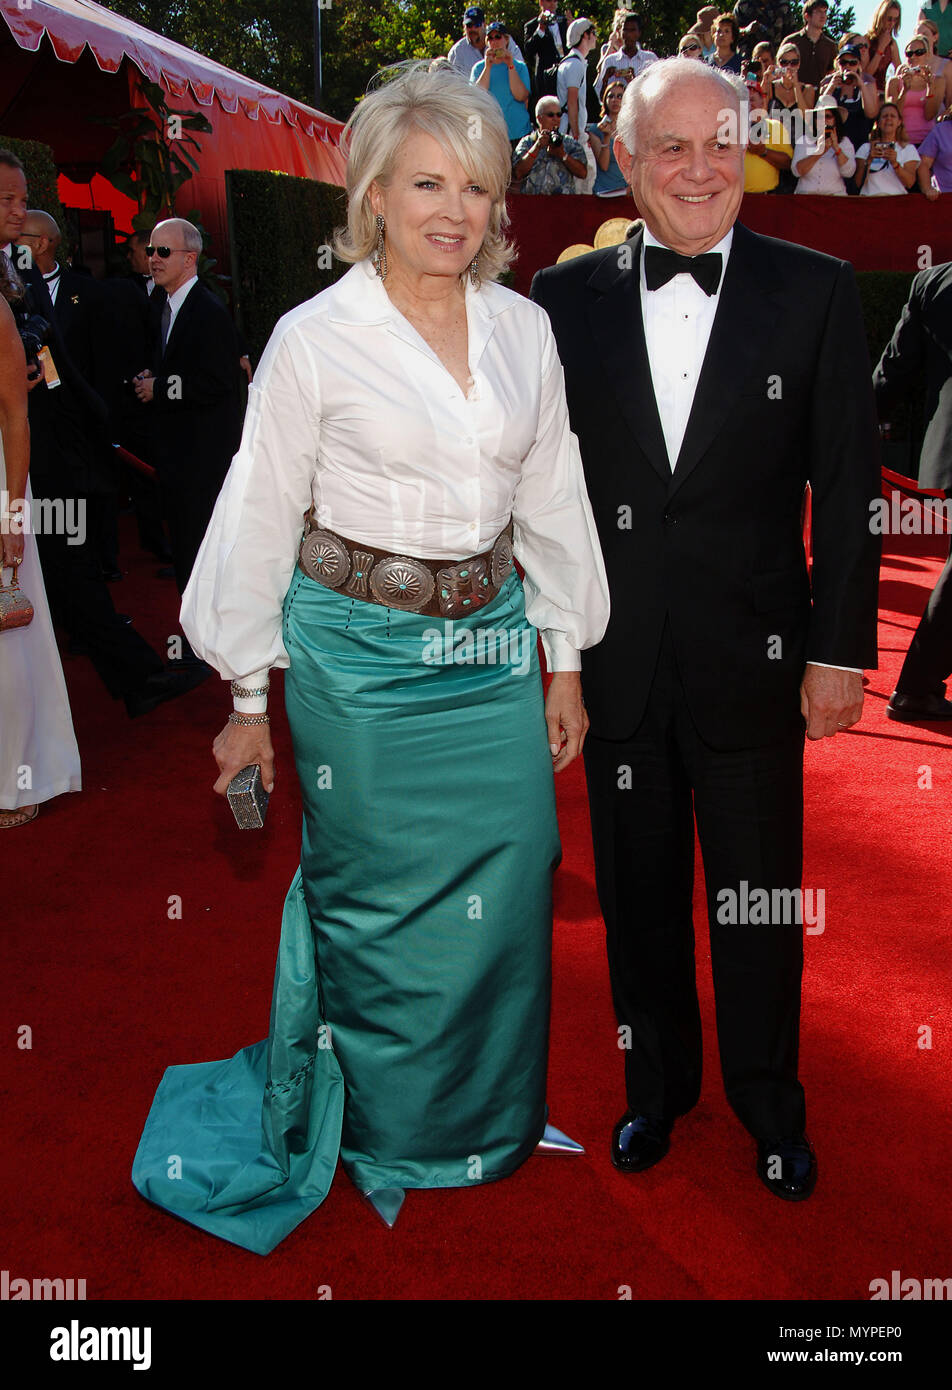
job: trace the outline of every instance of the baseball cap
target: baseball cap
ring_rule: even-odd
[[[591,20],[585,17],[580,17],[575,19],[569,27],[567,33],[567,46],[571,48],[575,47],[578,43],[583,35],[596,26]]]
[[[464,24],[469,25],[482,26],[485,21],[484,11],[480,8],[475,6],[471,6],[464,11]]]
[[[508,36],[509,32],[504,23],[500,21],[492,21],[487,28],[487,36],[490,34],[499,34]]]

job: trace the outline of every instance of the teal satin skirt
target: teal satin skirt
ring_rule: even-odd
[[[321,1203],[330,1188],[338,1157],[360,1190],[470,1186],[509,1175],[532,1151],[543,1134],[550,992],[551,880],[560,852],[534,629],[526,621],[521,583],[514,572],[488,607],[454,623],[402,613],[341,595],[296,572],[284,604],[284,637],[291,661],[284,689],[304,807],[301,864],[285,900],[268,1038],[223,1061],[168,1067],[157,1090],[134,1161],[132,1180],[142,1196],[203,1229],[257,1253],[267,1253]]]

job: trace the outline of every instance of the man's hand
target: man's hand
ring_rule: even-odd
[[[29,392],[45,380],[45,367],[43,361],[36,359],[32,359],[27,365],[26,379],[27,383],[27,391]]]
[[[581,751],[589,725],[589,719],[582,700],[580,676],[578,672],[557,672],[552,675],[545,702],[545,715],[553,761],[553,772],[561,771],[571,763]]]
[[[246,374],[248,383],[251,384],[253,377],[253,371],[249,357],[245,354],[239,358],[239,366]]]
[[[801,711],[807,724],[806,735],[812,740],[835,736],[838,731],[856,724],[861,719],[864,700],[862,674],[809,663],[806,668],[801,687]]]

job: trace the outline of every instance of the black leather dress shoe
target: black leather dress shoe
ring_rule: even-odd
[[[952,702],[945,698],[945,685],[924,696],[903,694],[895,690],[887,703],[886,710],[887,718],[895,721],[916,723],[920,722],[952,719]]]
[[[659,1162],[668,1153],[671,1125],[663,1117],[655,1115],[638,1115],[628,1110],[613,1130],[611,1145],[611,1161],[616,1168],[624,1172],[640,1172]]]
[[[188,692],[210,676],[212,670],[205,666],[190,665],[173,670],[165,669],[149,676],[142,686],[124,696],[126,708],[131,719],[149,712],[160,704]]]
[[[817,1165],[815,1153],[805,1135],[776,1141],[758,1141],[757,1174],[771,1192],[784,1200],[795,1201],[806,1200],[811,1194],[817,1181]]]

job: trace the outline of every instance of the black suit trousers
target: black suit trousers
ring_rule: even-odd
[[[100,556],[90,535],[81,533],[79,544],[72,544],[63,531],[53,529],[37,535],[36,540],[50,607],[54,618],[65,627],[70,636],[84,645],[98,674],[112,696],[119,698],[142,686],[149,676],[163,670],[163,663],[158,655],[132,626],[123,623],[116,612],[109,589],[103,579]],[[62,489],[45,484],[40,472],[33,477],[34,500],[62,498]]]
[[[702,742],[688,710],[667,625],[644,718],[632,738],[619,742],[587,737],[584,754],[591,810],[598,896],[606,925],[611,986],[625,1060],[627,1101],[631,1111],[675,1117],[692,1109],[700,1094],[702,1067],[701,1028],[695,976],[695,946],[692,913],[696,819],[707,888],[711,953],[721,1065],[728,1101],[753,1136],[772,1140],[803,1132],[805,1121],[804,1095],[797,1074],[803,931],[796,914],[778,910],[769,926],[730,920],[730,901],[721,890],[736,893],[737,916],[742,916],[745,889],[800,889],[802,869],[804,723],[791,721],[790,733],[774,745],[718,752]]]
[[[897,691],[906,695],[921,697],[935,692],[952,675],[952,544],[950,553],[913,637],[897,682]],[[945,489],[946,498],[952,498],[952,490]]]

